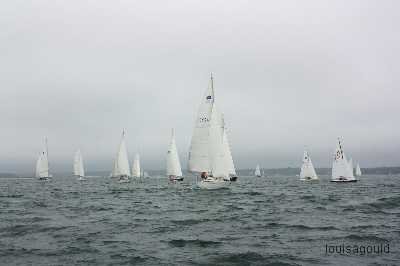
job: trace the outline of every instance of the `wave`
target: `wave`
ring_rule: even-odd
[[[340,230],[340,229],[333,226],[309,226],[301,224],[296,224],[292,225],[290,224],[286,224],[271,222],[273,223],[269,223],[264,226],[266,228],[289,228],[300,230],[318,230],[323,231],[336,230]]]
[[[210,221],[210,219],[188,219],[184,220],[172,220],[171,222],[178,225],[193,225],[201,223]]]
[[[288,255],[279,254],[279,255],[264,256],[258,253],[254,252],[246,252],[242,253],[221,255],[211,260],[206,264],[217,265],[260,265],[273,266],[271,265],[278,266],[288,266],[301,265],[295,262],[301,261],[310,263],[314,262],[314,263],[318,261],[314,260],[305,260],[301,258],[295,257]]]
[[[344,238],[349,240],[356,241],[364,241],[381,242],[388,242],[389,240],[384,238],[378,237],[374,235],[359,235],[351,234],[344,237]]]
[[[221,242],[214,241],[198,240],[200,239],[191,240],[179,239],[169,240],[168,244],[174,247],[178,247],[193,246],[205,248],[206,247],[210,247],[217,246],[221,244]]]

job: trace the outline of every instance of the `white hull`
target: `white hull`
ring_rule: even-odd
[[[230,181],[228,181],[221,179],[208,178],[205,180],[201,180],[201,181],[197,183],[197,186],[202,189],[206,189],[210,190],[226,188],[229,187],[230,183]]]
[[[77,180],[80,181],[84,181],[87,179],[85,177],[81,176],[77,176]]]

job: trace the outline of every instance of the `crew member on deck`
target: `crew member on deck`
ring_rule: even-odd
[[[207,179],[207,172],[202,172],[201,175],[201,179],[203,180]]]

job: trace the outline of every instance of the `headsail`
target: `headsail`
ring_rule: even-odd
[[[174,129],[172,129],[171,139],[170,142],[166,160],[166,172],[168,176],[182,176],[181,166],[177,149],[175,139]]]

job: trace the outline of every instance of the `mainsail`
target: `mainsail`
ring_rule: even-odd
[[[198,111],[189,152],[188,167],[189,171],[194,172],[207,172],[211,174],[215,177],[220,177],[227,178],[232,170],[229,166],[228,159],[229,155],[226,150],[226,146],[224,143],[224,127],[222,115],[217,109],[214,102],[214,94],[213,79],[211,76],[210,84],[203,97]]]
[[[304,151],[303,158],[303,162],[301,168],[300,174],[300,178],[301,180],[312,179],[318,179],[318,177],[316,173],[310,157],[307,151]]]
[[[182,176],[181,166],[177,149],[175,139],[174,129],[172,129],[171,139],[170,142],[166,160],[166,172],[168,176],[175,176],[179,177]]]
[[[114,165],[112,173],[112,177],[119,177],[123,176],[128,177],[130,176],[130,170],[126,145],[125,142],[125,132],[123,131],[120,144],[119,147],[116,157],[114,161]]]
[[[74,157],[74,175],[76,176],[83,177],[85,176],[84,172],[83,159],[80,150],[77,150]]]
[[[132,176],[137,178],[141,177],[140,160],[139,154],[136,154],[133,164],[132,169]]]

